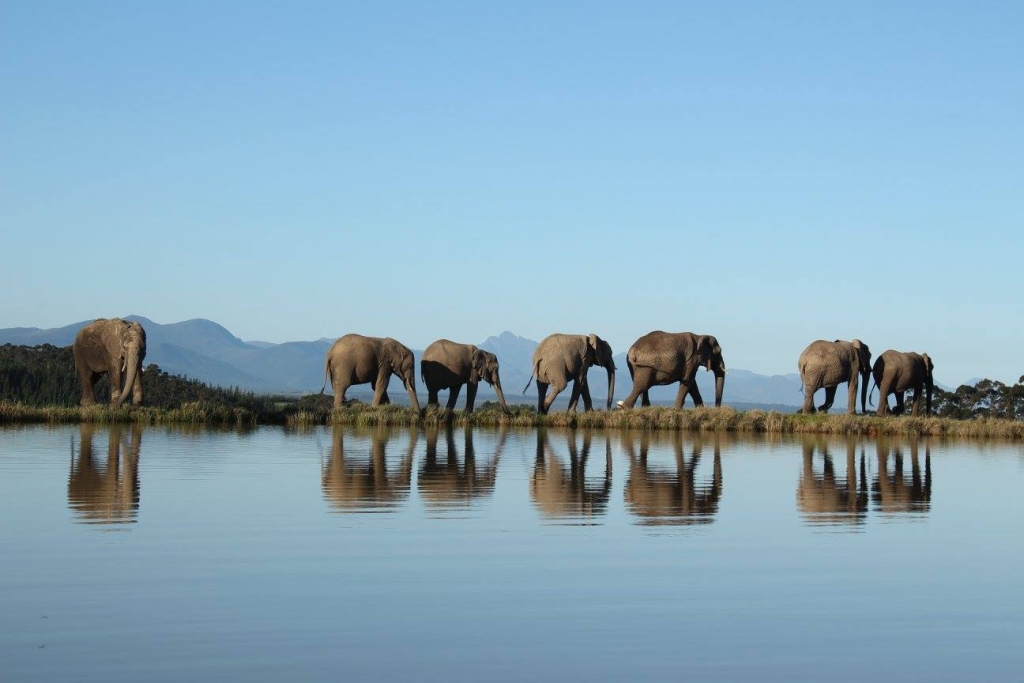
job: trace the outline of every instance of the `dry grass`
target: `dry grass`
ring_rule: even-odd
[[[562,412],[541,416],[530,406],[512,406],[509,415],[488,407],[467,415],[464,411],[430,407],[421,416],[408,408],[392,405],[375,408],[362,404],[354,404],[335,411],[324,408],[303,409],[287,416],[287,425],[295,427],[318,425],[409,426],[468,425],[486,427],[555,427],[618,430],[659,430],[780,434],[812,434],[886,436],[903,435],[1010,439],[1024,442],[1024,421],[983,418],[965,420],[931,417],[839,415],[805,415],[755,410],[741,412],[730,408],[703,408],[682,410],[660,407],[569,414]],[[201,403],[187,403],[176,409],[98,405],[87,408],[71,407],[31,408],[18,403],[0,402],[0,423],[112,423],[250,425],[269,421],[248,410]]]

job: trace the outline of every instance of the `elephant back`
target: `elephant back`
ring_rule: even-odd
[[[685,344],[688,340],[680,335],[673,335],[659,331],[654,331],[638,339],[630,348],[627,353],[627,360],[634,366],[649,367],[662,369],[679,367],[684,364],[687,352],[693,350],[693,343]]]

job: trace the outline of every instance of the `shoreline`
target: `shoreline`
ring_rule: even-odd
[[[295,427],[346,425],[363,426],[454,426],[593,429],[613,431],[659,431],[886,436],[894,435],[990,438],[1024,442],[1024,421],[990,418],[957,419],[953,418],[832,414],[807,415],[757,410],[739,411],[729,407],[678,409],[662,407],[540,415],[532,407],[514,406],[510,414],[487,408],[470,413],[430,407],[421,416],[408,408],[390,405],[375,408],[362,404],[346,406],[337,411],[325,409],[297,409],[293,404],[272,412],[258,413],[242,408],[200,403],[186,403],[173,409],[100,405],[87,407],[67,406],[30,407],[19,403],[0,402],[0,424],[124,424],[139,423],[157,425],[178,424],[220,426],[273,425]]]

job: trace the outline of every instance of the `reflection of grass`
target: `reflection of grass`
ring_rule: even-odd
[[[741,412],[728,408],[704,408],[681,410],[659,407],[567,414],[563,412],[540,416],[532,406],[514,405],[506,416],[495,404],[486,403],[472,414],[435,407],[428,408],[421,417],[409,408],[392,405],[375,408],[355,402],[334,412],[328,400],[304,400],[277,407],[273,413],[257,413],[244,409],[204,403],[186,403],[174,409],[99,405],[87,408],[69,407],[34,408],[11,402],[0,402],[0,423],[76,423],[80,422],[119,423],[245,425],[286,423],[291,426],[330,425],[374,426],[379,425],[412,426],[460,425],[524,427],[550,426],[624,430],[669,430],[699,432],[807,433],[846,435],[913,435],[1006,438],[1024,441],[1024,421],[983,418],[964,420],[946,418],[893,416],[807,415],[754,410]]]

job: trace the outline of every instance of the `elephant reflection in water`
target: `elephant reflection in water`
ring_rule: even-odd
[[[859,477],[856,459],[856,442],[849,438],[845,443],[846,461],[845,476],[838,479],[826,437],[805,437],[803,444],[803,467],[796,494],[798,507],[809,523],[817,524],[864,524],[868,508],[868,485],[863,450],[861,454]],[[817,451],[823,456],[823,469],[820,474],[814,471],[814,456]]]
[[[396,431],[385,426],[379,426],[368,429],[357,428],[353,433],[349,430],[349,436],[355,436],[357,440],[349,445],[349,454],[345,450],[346,427],[336,426],[333,430],[333,440],[330,460],[321,467],[323,494],[328,503],[339,512],[390,511],[406,500],[409,495],[414,451],[418,434],[416,428],[410,428],[408,434],[409,440],[406,452],[394,471],[389,471],[386,453],[388,441]],[[367,435],[370,440],[368,454],[365,449]]]
[[[67,494],[69,507],[86,523],[135,523],[140,499],[138,467],[141,445],[142,431],[138,426],[131,428],[130,437],[125,440],[122,426],[114,425],[109,428],[107,455],[104,463],[94,455],[93,441],[96,429],[93,424],[81,424],[77,457],[73,446]]]
[[[473,499],[492,495],[494,490],[497,470],[507,434],[507,429],[502,429],[493,457],[481,463],[477,461],[474,445],[472,427],[466,425],[464,435],[463,461],[460,465],[452,424],[445,426],[446,455],[439,461],[437,445],[440,430],[435,426],[426,428],[426,455],[418,474],[418,490],[426,506],[436,508],[463,507],[471,503]]]
[[[909,443],[911,471],[909,480],[905,477],[904,470],[903,443],[882,437],[876,442],[877,464],[877,471],[875,479],[872,483],[872,499],[877,510],[888,514],[911,513],[927,513],[930,508],[932,480],[929,446],[925,445],[924,467],[923,478],[919,460],[919,443],[915,440]],[[889,472],[889,455],[893,456],[893,472]]]
[[[629,458],[630,468],[624,491],[625,501],[630,511],[642,518],[641,523],[645,525],[685,525],[710,523],[718,510],[723,488],[720,435],[698,435],[694,437],[690,459],[686,460],[682,433],[671,434],[675,465],[675,469],[651,466],[648,456],[652,437],[649,432],[642,432],[637,440],[636,434],[624,434],[622,444]],[[697,485],[695,475],[708,439],[713,442],[713,463],[711,480]]]
[[[542,516],[553,518],[592,518],[605,513],[612,486],[612,467],[610,442],[605,439],[605,460],[604,477],[587,478],[585,470],[590,455],[592,436],[590,429],[583,432],[581,449],[577,450],[575,429],[567,432],[568,464],[554,452],[546,428],[539,428],[537,432],[536,461],[530,484],[531,498]]]

